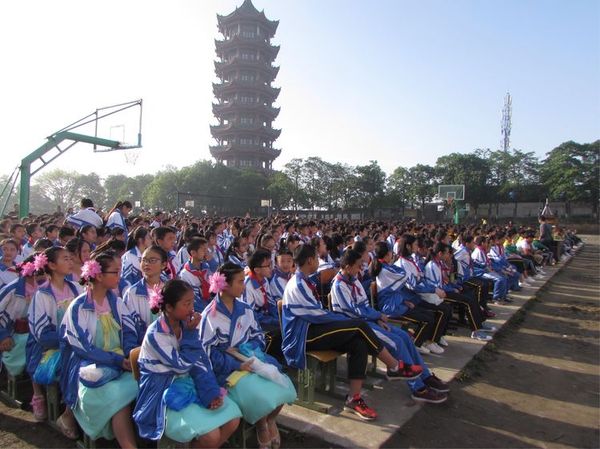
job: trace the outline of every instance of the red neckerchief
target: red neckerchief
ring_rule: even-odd
[[[486,266],[489,266],[490,264],[489,260],[488,260],[486,252],[485,252],[481,246],[478,246],[478,248],[483,255],[484,257]]]
[[[320,302],[320,296],[317,288],[315,284],[299,270],[298,269],[298,273],[299,273],[301,278],[306,284],[312,292],[316,300]]]
[[[440,260],[437,259],[437,257],[433,257],[432,260],[440,269],[440,271],[442,279],[442,284],[447,284],[448,282],[447,273],[444,272],[447,271]]]
[[[422,272],[419,266],[410,258],[402,257],[402,258],[411,264],[416,268],[417,272],[417,273],[422,274]]]
[[[253,272],[250,272],[248,277],[258,283],[263,296],[263,305],[262,307],[265,312],[267,312],[269,303],[268,302],[268,295],[264,286],[264,282],[262,282],[257,278]]]
[[[169,277],[169,279],[175,279],[177,274],[176,270],[170,258],[167,262],[167,266],[166,271]]]
[[[184,268],[192,274],[199,279],[201,288],[202,299],[208,299],[210,296],[210,290],[209,292],[210,285],[206,278],[207,270],[197,270],[191,265],[191,261],[185,262]]]
[[[352,280],[353,279],[347,279],[341,272],[336,275],[336,279],[347,284],[351,289],[351,294],[353,299],[355,303],[357,302],[358,288]]]

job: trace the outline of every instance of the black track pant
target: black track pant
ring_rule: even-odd
[[[414,343],[417,347],[421,346],[423,342],[428,341],[438,342],[442,335],[443,336],[447,326],[447,318],[442,310],[436,309],[429,309],[428,304],[422,301],[413,309],[409,309],[402,315],[402,319],[418,324],[414,337]]]
[[[457,304],[465,306],[467,320],[472,330],[476,330],[481,329],[483,320],[480,306],[474,296],[469,296],[454,292],[446,292],[445,302],[452,304]]]
[[[365,321],[359,320],[343,320],[345,321],[334,322],[323,324],[310,324],[308,330],[306,344],[306,350],[332,350],[347,354],[348,368],[348,379],[364,379],[366,376],[366,369],[369,355],[378,355],[383,348],[379,340],[373,331]]]

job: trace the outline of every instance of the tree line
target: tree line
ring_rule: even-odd
[[[453,153],[438,158],[435,165],[417,164],[411,167],[400,166],[387,176],[376,161],[354,166],[339,162],[330,162],[315,156],[302,159],[293,159],[267,177],[250,169],[240,170],[205,160],[183,168],[168,167],[156,173],[136,176],[111,175],[102,180],[96,173],[82,174],[56,169],[37,176],[31,189],[31,210],[35,213],[55,212],[59,207],[63,212],[77,204],[81,197],[90,197],[102,208],[107,209],[119,199],[139,201],[142,208],[169,210],[188,208],[194,213],[241,214],[247,211],[256,212],[260,211],[260,200],[270,200],[274,210],[316,209],[333,211],[359,209],[371,213],[382,208],[396,210],[400,215],[403,208],[420,208],[433,199],[439,184],[465,184],[466,201],[476,210],[480,204],[522,201],[542,201],[547,197],[554,201],[585,202],[592,205],[596,217],[598,212],[600,140],[581,145],[570,140],[551,150],[542,161],[532,153],[514,149],[507,152],[477,149],[467,153]]]

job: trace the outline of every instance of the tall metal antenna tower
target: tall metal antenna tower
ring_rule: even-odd
[[[512,117],[512,100],[509,92],[507,92],[504,101],[504,106],[502,114],[501,128],[502,138],[501,144],[504,151],[507,152],[510,148],[511,121]]]

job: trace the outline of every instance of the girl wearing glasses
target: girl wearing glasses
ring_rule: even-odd
[[[126,292],[123,298],[124,303],[134,319],[137,333],[137,341],[139,346],[142,343],[146,330],[151,323],[156,319],[158,315],[152,312],[149,302],[149,290],[155,288],[160,289],[163,284],[161,278],[161,274],[167,265],[168,255],[162,248],[156,245],[152,245],[143,252],[141,259],[141,263],[142,279],[131,286]]]

